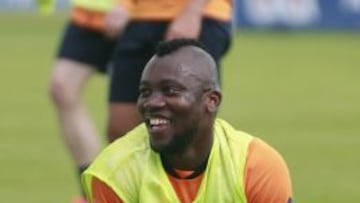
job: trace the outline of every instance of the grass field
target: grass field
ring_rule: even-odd
[[[360,33],[331,32],[307,32],[297,33],[291,32],[241,31],[236,34],[231,52],[224,61],[223,81],[224,101],[220,115],[230,121],[236,126],[267,141],[278,149],[287,161],[293,178],[295,202],[319,203],[360,202],[360,157],[360,59]],[[56,116],[47,96],[47,84],[53,57],[65,18],[61,16],[41,17],[33,15],[0,15],[0,89],[1,93],[0,106],[0,192],[1,202],[67,203],[72,196],[77,194],[76,174],[73,170],[73,164],[60,138],[56,121]],[[90,84],[86,92],[85,97],[100,133],[104,135],[107,80],[98,75]]]

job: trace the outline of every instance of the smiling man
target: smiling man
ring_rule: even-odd
[[[142,74],[139,89],[138,108],[145,122],[106,148],[83,174],[83,181],[88,197],[89,202],[102,203],[135,203],[139,202],[154,203],[187,203],[192,202],[213,203],[286,203],[291,202],[292,191],[290,177],[286,164],[279,153],[260,139],[235,129],[225,121],[215,117],[221,102],[221,96],[216,65],[213,59],[197,41],[188,39],[179,39],[161,43],[155,55],[147,64]]]

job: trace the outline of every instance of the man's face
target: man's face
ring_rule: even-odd
[[[156,57],[149,62],[143,73],[139,87],[140,95],[138,99],[138,108],[143,117],[150,135],[150,140],[151,146],[155,151],[160,152],[174,153],[183,150],[193,139],[194,135],[198,132],[198,128],[201,120],[206,116],[203,99],[203,90],[196,76],[192,69],[197,67],[189,67],[190,62],[183,63],[178,55],[169,55],[160,58]]]

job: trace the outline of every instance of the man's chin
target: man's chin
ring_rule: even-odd
[[[150,145],[152,150],[158,153],[161,153],[167,150],[164,149],[166,149],[166,145],[162,143],[155,143],[151,142]]]
[[[151,143],[151,149],[156,152],[160,154],[173,154],[177,151],[176,147],[172,147],[169,145],[163,144],[159,144]]]

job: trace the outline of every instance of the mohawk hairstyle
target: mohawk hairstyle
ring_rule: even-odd
[[[185,38],[178,38],[180,39],[176,39],[168,41],[163,41],[158,44],[155,51],[155,54],[160,57],[163,56],[170,54],[183,47],[190,46],[194,46],[199,48],[207,52],[209,52],[208,51],[204,44],[203,44],[199,41],[195,39]]]

